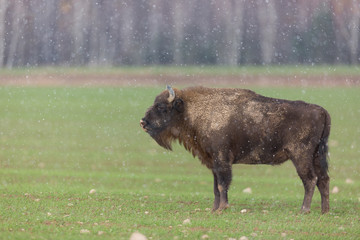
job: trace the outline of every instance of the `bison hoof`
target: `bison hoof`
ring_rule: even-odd
[[[213,212],[214,214],[221,215],[223,212],[223,210],[221,210],[217,209],[217,210]]]
[[[226,204],[222,204],[217,208],[214,207],[212,210],[212,214],[213,213],[221,214],[223,211],[224,210],[228,208],[229,206],[229,205],[227,202]]]
[[[221,214],[221,212],[229,207],[229,204],[227,203],[223,204],[220,204],[219,209],[218,207],[217,212],[220,212]]]
[[[329,213],[329,209],[325,209],[321,211],[322,214],[326,214]]]
[[[300,213],[305,214],[309,214],[310,213],[310,209],[302,208],[300,211]]]

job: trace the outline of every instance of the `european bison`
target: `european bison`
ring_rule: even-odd
[[[168,88],[155,98],[154,104],[147,111],[144,118],[140,122],[141,127],[161,146],[171,150],[171,142],[176,140],[195,156],[212,171],[214,178],[214,193],[215,197],[213,211],[220,211],[228,207],[228,191],[232,177],[232,164],[264,164],[277,165],[291,159],[304,186],[305,193],[301,211],[306,213],[310,211],[311,202],[316,184],[320,192],[322,213],[329,212],[329,182],[327,156],[328,149],[327,144],[330,131],[330,117],[327,111],[322,107],[300,101],[291,101],[265,97],[245,89],[229,89],[197,87],[186,88],[182,90]]]

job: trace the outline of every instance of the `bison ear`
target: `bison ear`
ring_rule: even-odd
[[[169,103],[173,102],[173,101],[175,98],[175,93],[171,86],[167,85],[166,89],[168,90],[169,94],[169,95],[168,99],[167,99]]]
[[[175,100],[173,105],[176,110],[181,113],[182,112],[184,111],[184,103],[182,99],[179,98]]]

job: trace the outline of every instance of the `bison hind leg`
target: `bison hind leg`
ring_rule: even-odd
[[[318,178],[315,173],[312,158],[292,158],[292,161],[297,171],[297,172],[303,183],[304,189],[305,191],[303,203],[301,208],[301,212],[305,213],[309,213],[310,211],[311,203],[316,184],[317,184],[318,180]]]
[[[321,205],[322,213],[324,214],[328,212],[329,212],[330,207],[329,204],[329,177],[326,172],[324,175],[320,176],[319,180],[318,178],[317,186],[320,192],[321,196]]]
[[[314,163],[315,172],[318,178],[317,185],[317,187],[321,195],[321,205],[322,213],[324,214],[328,212],[330,208],[329,203],[329,187],[330,179],[328,175],[327,170],[322,167],[320,163],[320,158],[316,157],[315,156]]]

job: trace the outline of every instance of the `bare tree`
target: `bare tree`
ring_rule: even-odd
[[[9,48],[8,59],[6,65],[8,68],[12,68],[14,64],[17,57],[18,44],[22,42],[23,41],[23,37],[22,35],[24,27],[24,23],[25,13],[24,5],[22,0],[17,0],[13,2],[14,6],[14,11],[12,15],[12,31],[11,38],[9,44]]]
[[[99,54],[100,48],[99,50],[100,44],[100,30],[101,32],[100,25],[100,19],[99,14],[100,16],[101,6],[102,2],[94,1],[90,1],[90,13],[89,18],[90,24],[90,28],[89,49],[89,64],[92,65],[98,65],[99,63]]]
[[[8,5],[8,1],[6,0],[0,0],[0,66],[1,68],[4,64],[5,56],[5,19],[5,15]]]
[[[90,1],[90,22],[89,29],[90,27],[89,40],[89,65],[105,65],[110,64],[110,60],[108,57],[108,49],[109,25],[110,23],[107,8],[108,1]]]
[[[87,37],[89,30],[89,22],[88,20],[90,12],[89,13],[90,5],[90,0],[84,0],[80,1],[74,1],[73,22],[74,22],[73,27],[73,34],[74,44],[73,55],[74,63],[82,65],[87,61],[86,52],[88,50],[87,45],[87,41],[88,41]]]
[[[172,14],[173,18],[174,38],[174,63],[177,65],[183,64],[182,63],[183,58],[182,53],[182,47],[184,35],[184,30],[186,23],[185,24],[186,15],[184,3],[183,1],[175,1],[173,8],[173,12]]]
[[[121,47],[121,43],[120,39],[121,33],[121,27],[122,23],[121,18],[122,13],[121,10],[121,4],[123,4],[123,1],[112,1],[112,4],[109,6],[112,10],[109,21],[109,24],[111,28],[110,31],[110,38],[109,40],[111,47],[109,47],[109,51],[108,54],[111,60],[111,64],[113,65],[117,65],[121,63],[120,51]]]
[[[220,40],[218,46],[218,63],[225,65],[230,65],[234,66],[237,65],[240,59],[241,45],[242,36],[243,30],[243,15],[245,0],[227,0],[222,2],[217,6],[218,18],[220,19],[221,29],[219,30],[220,36]]]
[[[348,50],[350,55],[350,62],[353,64],[357,63],[358,48],[359,44],[360,20],[360,2],[357,0],[347,0],[339,1],[333,0],[332,5],[334,12],[335,21],[339,30],[338,33],[340,34],[339,41],[345,41]]]
[[[40,39],[40,44],[39,48],[41,58],[40,60],[42,64],[51,63],[55,60],[53,59],[54,53],[54,47],[55,43],[54,40],[55,32],[57,31],[56,26],[56,18],[52,16],[56,16],[57,8],[56,4],[57,0],[49,0],[45,1],[42,1],[42,5],[40,9],[44,12],[37,14],[36,18],[38,18],[40,23],[39,25],[42,26],[39,31],[42,37]]]
[[[112,40],[113,36],[111,22],[111,18],[113,18],[114,12],[113,5],[114,1],[104,1],[101,5],[101,9],[98,20],[100,23],[99,50],[99,56],[100,64],[103,65],[109,65],[111,64],[113,59],[111,55],[111,51],[113,48],[113,44],[114,42]]]
[[[275,48],[276,32],[277,28],[276,23],[277,25],[277,15],[275,7],[274,0],[259,0],[257,7],[257,13],[259,24],[259,32],[260,30],[259,36],[262,55],[262,62],[265,64],[270,64],[274,56]]]
[[[121,4],[120,8],[120,12],[121,20],[119,24],[121,25],[120,30],[120,43],[119,41],[120,47],[120,62],[123,64],[132,64],[132,53],[135,49],[134,44],[134,34],[133,36],[134,30],[134,12],[135,10],[132,1],[123,1]]]
[[[149,3],[149,27],[148,31],[149,39],[149,55],[152,57],[151,62],[155,64],[159,64],[159,43],[160,33],[162,26],[162,22],[164,21],[162,13],[162,2],[159,0],[150,0]]]
[[[228,39],[230,39],[229,44],[231,45],[228,47],[229,53],[229,60],[228,64],[231,65],[237,65],[240,58],[241,42],[242,38],[243,24],[243,14],[245,1],[243,0],[232,0],[231,3],[232,16],[230,25],[231,27],[231,32],[227,31]]]

